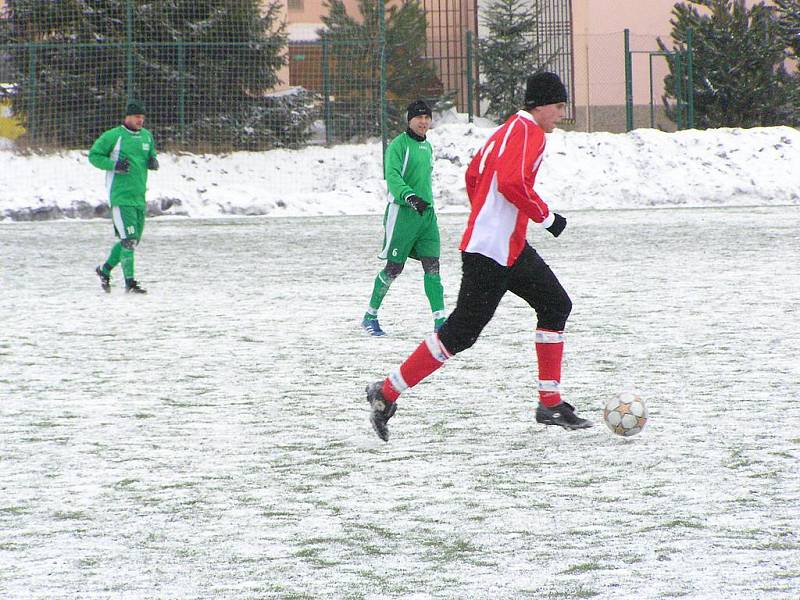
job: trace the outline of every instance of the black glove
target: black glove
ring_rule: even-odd
[[[122,158],[117,160],[114,167],[114,173],[124,174],[128,173],[130,169],[130,161],[126,158]]]
[[[429,206],[423,199],[416,195],[410,195],[405,199],[408,205],[415,209],[421,216],[428,206]]]
[[[159,164],[157,159],[153,156],[151,156],[148,161],[148,169],[150,170],[154,170],[154,171],[159,169]]]
[[[566,226],[567,222],[565,218],[559,214],[553,212],[554,221],[550,226],[546,228],[554,237],[558,237],[562,232]]]

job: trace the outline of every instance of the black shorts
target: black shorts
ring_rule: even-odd
[[[537,327],[554,331],[563,331],[572,307],[571,300],[553,272],[533,248],[526,244],[517,261],[510,267],[502,266],[492,259],[480,254],[462,252],[462,279],[456,307],[449,316],[439,332],[439,338],[446,349],[452,354],[456,354],[472,346],[493,316],[502,297],[509,291],[526,301],[537,313]]]

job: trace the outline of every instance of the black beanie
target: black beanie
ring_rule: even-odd
[[[412,118],[423,115],[427,115],[432,118],[432,112],[430,107],[425,101],[421,100],[415,100],[408,105],[407,110],[407,120],[409,123]]]
[[[136,100],[130,100],[127,104],[125,116],[133,115],[144,115],[145,111],[144,107],[142,103]]]
[[[567,90],[557,74],[549,72],[539,72],[527,78],[525,97],[525,108],[531,108],[551,104],[555,104],[567,101]]]

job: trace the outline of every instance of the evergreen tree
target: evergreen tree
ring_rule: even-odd
[[[324,4],[329,13],[321,18],[326,28],[319,31],[323,47],[328,95],[334,98],[326,115],[326,125],[332,138],[342,139],[380,135],[380,7],[375,0],[360,0],[358,5],[360,14],[358,18],[348,14],[342,0],[330,0]],[[405,108],[410,101],[421,97],[432,103],[436,111],[452,106],[452,101],[444,92],[433,62],[426,57],[426,15],[417,0],[405,0],[390,5],[390,0],[377,0],[384,2],[385,17],[387,124],[390,131],[405,127]]]
[[[480,38],[478,44],[478,61],[481,77],[479,92],[481,99],[488,101],[486,112],[502,121],[521,108],[524,102],[525,83],[528,76],[538,71],[545,70],[553,57],[542,57],[542,46],[536,42],[539,23],[539,13],[533,9],[530,0],[491,0],[484,10],[481,19],[488,32],[487,36]]]
[[[761,3],[748,9],[744,0],[689,0],[689,4],[679,3],[673,8],[672,39],[677,49],[685,50],[687,30],[693,30],[694,102],[695,126],[699,128],[769,126],[796,122],[796,108],[792,105],[794,96],[792,81],[783,64],[786,57],[785,39],[780,33],[779,24],[770,8]],[[675,121],[675,80],[674,63],[670,62],[670,73],[665,79],[666,92],[663,99],[669,116]],[[687,90],[688,82],[684,73],[681,88]],[[670,51],[659,38],[658,43],[662,50]],[[696,6],[708,9],[701,13]]]
[[[188,142],[209,147],[237,145],[234,140],[241,137],[235,129],[265,105],[263,94],[279,83],[277,72],[285,62],[286,33],[277,23],[280,5],[276,0],[265,7],[260,0],[166,0],[160,3],[143,0],[69,0],[54,2],[47,0],[8,0],[8,41],[16,44],[12,53],[17,88],[14,98],[14,112],[25,115],[33,142],[86,146],[102,131],[120,119],[129,95],[142,100],[147,108],[147,126],[157,131],[162,142],[188,135]],[[211,132],[210,122],[223,127]]]
[[[795,60],[800,60],[800,0],[774,0],[777,10],[777,14],[781,31],[784,37],[787,47],[789,47]]]
[[[800,62],[800,0],[775,0],[780,29],[784,37],[791,58],[797,67]],[[796,68],[790,76],[789,86],[790,106],[794,108],[792,122],[800,125],[800,69]]]

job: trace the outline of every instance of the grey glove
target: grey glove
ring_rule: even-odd
[[[153,156],[151,156],[148,161],[148,169],[150,170],[154,170],[154,171],[159,169],[159,164],[157,159]]]
[[[422,215],[426,208],[429,206],[423,199],[416,195],[410,195],[404,200],[421,215]]]
[[[546,228],[554,237],[558,237],[563,231],[566,226],[566,219],[559,214],[553,212],[554,222],[550,226]]]
[[[123,174],[127,174],[130,169],[130,161],[126,158],[121,158],[116,161],[114,168],[115,173]]]

